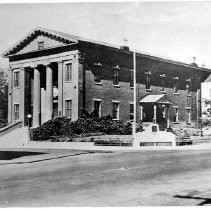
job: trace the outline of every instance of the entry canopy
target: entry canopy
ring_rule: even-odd
[[[168,100],[167,96],[163,94],[158,94],[160,95],[148,95],[143,98],[138,102],[141,103],[152,103],[164,105],[171,105],[172,103]]]

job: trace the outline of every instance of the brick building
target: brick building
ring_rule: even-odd
[[[80,117],[82,109],[90,112],[94,111],[96,115],[102,116],[109,114],[116,120],[128,121],[133,120],[133,53],[126,47],[119,47],[78,37],[63,33],[38,27],[36,28],[3,54],[3,56],[9,58],[10,68],[9,97],[9,111],[8,118],[9,122],[20,120],[27,126],[27,114],[31,113],[33,117],[32,121],[34,127],[38,126],[48,120],[58,116],[67,116],[75,120]],[[136,76],[137,108],[137,121],[155,121],[161,124],[167,125],[169,119],[170,126],[177,124],[190,124],[196,122],[197,116],[201,115],[200,103],[196,103],[200,98],[200,85],[211,73],[209,69],[198,67],[195,63],[187,64],[157,57],[137,52],[136,56],[137,78]]]

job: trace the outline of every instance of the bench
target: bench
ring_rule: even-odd
[[[93,137],[92,136],[91,141],[93,141],[95,146],[122,146],[127,147],[132,146],[132,142],[122,142],[119,137],[110,136],[112,137],[106,136],[103,136],[99,137]]]
[[[189,139],[191,138],[189,136],[185,136],[181,138],[182,139],[176,140],[176,142],[177,146],[190,145],[194,144],[193,143],[193,141]]]

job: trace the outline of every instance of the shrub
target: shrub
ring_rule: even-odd
[[[62,139],[67,139],[65,140],[67,141],[72,141],[72,138],[77,137],[84,137],[100,133],[102,134],[113,135],[130,135],[132,132],[132,128],[130,123],[125,124],[121,121],[113,121],[110,115],[105,116],[101,117],[96,117],[92,114],[90,114],[86,112],[85,111],[81,118],[74,122],[71,122],[71,120],[65,117],[59,117],[49,121],[45,123],[41,126],[37,128],[33,129],[31,129],[30,136],[32,140],[37,141],[43,141],[47,140],[52,139],[52,141],[62,141]],[[58,137],[63,136],[63,138]]]

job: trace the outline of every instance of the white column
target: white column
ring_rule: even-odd
[[[170,126],[169,117],[169,106],[167,106],[167,128],[171,127]]]
[[[140,106],[140,120],[143,121],[143,106]]]
[[[12,93],[13,87],[13,72],[11,66],[8,72],[9,73],[8,82],[8,123],[12,123],[12,119],[13,113],[12,111],[13,109],[12,101],[13,95],[12,96],[13,91]]]
[[[40,96],[41,98],[40,79],[40,71],[36,68],[34,68],[34,84],[33,86],[34,90],[33,107],[33,127],[38,127],[40,124],[41,106],[40,103],[41,103]]]
[[[51,120],[53,115],[53,71],[51,66],[50,65],[46,65],[46,120]]]
[[[154,114],[153,123],[157,124],[155,123],[158,123],[156,121],[157,107],[158,106],[154,105]]]
[[[58,64],[58,92],[59,90],[58,99],[58,116],[63,116],[63,65],[62,61],[59,61]]]

